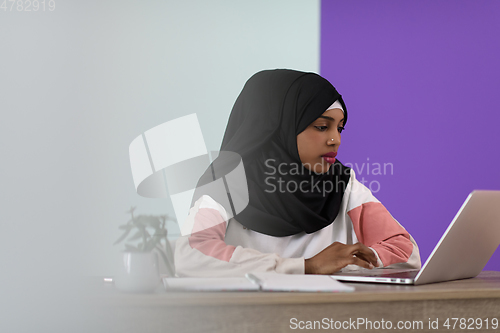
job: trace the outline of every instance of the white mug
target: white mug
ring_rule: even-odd
[[[115,277],[114,281],[117,288],[123,291],[132,292],[153,292],[158,286],[161,280],[160,278],[159,271],[158,254],[153,252],[124,252],[122,258],[122,262],[118,273]]]

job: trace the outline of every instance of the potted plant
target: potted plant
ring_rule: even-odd
[[[114,245],[126,240],[122,268],[115,282],[117,286],[121,289],[132,291],[149,291],[154,290],[159,282],[159,266],[157,253],[159,253],[164,263],[169,276],[174,276],[175,270],[172,249],[167,237],[168,233],[166,226],[167,221],[174,221],[176,220],[168,215],[161,215],[157,216],[153,215],[134,215],[135,207],[132,207],[127,213],[131,214],[131,219],[125,224],[119,226],[120,229],[124,230],[123,234],[115,241]],[[127,238],[132,233],[128,240]]]

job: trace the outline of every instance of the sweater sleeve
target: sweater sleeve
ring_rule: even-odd
[[[357,182],[353,169],[351,172],[350,191],[347,206],[347,214],[352,222],[353,228],[358,241],[371,248],[376,254],[379,259],[379,265],[403,268],[421,268],[421,263],[418,247],[415,241],[402,225],[396,220],[392,216],[379,200],[376,199],[368,188],[358,181]]]
[[[225,234],[229,222],[224,208],[209,196],[203,195],[191,208],[185,224],[189,225],[192,231],[190,235],[182,236],[176,241],[175,259],[176,275],[183,277],[222,277],[241,276],[250,272],[273,272],[291,274],[304,274],[304,258],[283,258],[273,253],[262,253],[253,249],[225,244]]]

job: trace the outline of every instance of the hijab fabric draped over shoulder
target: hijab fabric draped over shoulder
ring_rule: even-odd
[[[202,186],[231,172],[238,162],[232,157],[222,154],[226,151],[237,153],[243,162],[248,190],[249,205],[241,211],[233,215],[239,223],[252,230],[272,236],[288,236],[304,232],[313,233],[331,224],[338,214],[345,189],[350,177],[350,169],[344,166],[337,160],[325,174],[317,174],[302,166],[297,147],[297,135],[307,128],[310,124],[326,111],[328,107],[338,100],[344,109],[344,127],[347,120],[347,110],[341,96],[327,80],[316,74],[284,69],[259,71],[248,80],[233,106],[221,147],[221,154],[201,178],[193,198],[193,203],[204,194],[211,195],[210,191],[202,190]],[[232,211],[233,207],[223,207],[228,211]],[[232,190],[231,195],[239,195]]]

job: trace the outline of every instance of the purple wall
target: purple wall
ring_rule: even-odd
[[[419,244],[423,261],[427,258],[470,191],[477,189],[500,189],[500,134],[500,1],[457,1],[439,0],[425,1],[373,0],[358,1],[323,0],[321,11],[321,74],[332,82],[343,96],[350,114],[338,156],[343,163],[353,163],[359,178],[363,178],[396,219],[405,226]],[[500,270],[500,250],[497,250],[485,269]],[[383,163],[392,163],[393,171],[388,164],[384,174]],[[382,168],[377,170],[379,162]]]

